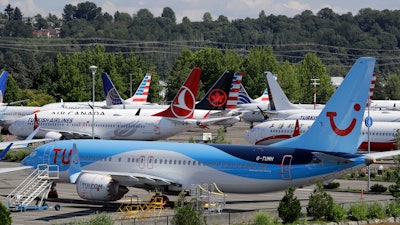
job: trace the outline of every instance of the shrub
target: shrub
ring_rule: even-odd
[[[356,204],[352,204],[349,209],[348,214],[349,219],[352,220],[359,221],[366,220],[368,219],[367,214],[368,216],[368,208],[367,204],[363,203],[354,203]]]
[[[179,196],[174,208],[175,214],[172,219],[171,224],[176,225],[184,225],[188,224],[195,225],[202,225],[206,224],[206,222],[202,209],[197,209],[196,207],[197,203],[197,199],[191,199],[191,201],[190,202],[186,202],[185,197],[185,193],[180,193]]]
[[[332,210],[333,203],[333,199],[329,194],[324,191],[323,185],[321,181],[318,181],[316,186],[314,190],[311,194],[307,208],[307,214],[308,216],[312,216],[314,220],[317,220],[326,218]]]
[[[92,215],[90,219],[86,221],[87,220],[78,220],[72,223],[72,225],[113,225],[114,223],[110,215],[105,213],[97,213],[93,215]]]
[[[294,194],[294,190],[296,190],[292,187],[289,187],[285,192],[284,196],[281,200],[278,207],[278,212],[279,216],[283,221],[285,223],[291,223],[295,221],[300,218],[301,214],[301,207],[300,202]]]
[[[327,217],[327,220],[335,222],[339,222],[344,220],[346,216],[346,209],[341,205],[334,203],[332,206],[332,210],[330,212]]]
[[[394,201],[391,201],[387,204],[386,213],[388,216],[396,217],[394,218],[400,217],[400,201],[396,200],[392,200]]]
[[[259,211],[255,214],[255,218],[253,223],[250,224],[252,225],[274,225],[274,221],[273,217],[269,214],[264,212]]]
[[[7,225],[11,225],[12,223],[12,219],[10,211],[7,208],[7,207],[0,202],[0,218],[1,224]]]
[[[18,149],[20,150],[16,150],[10,151],[6,154],[5,159],[12,162],[19,162],[31,153],[28,150],[24,149]]]
[[[368,215],[367,215],[369,219],[381,219],[386,218],[386,215],[384,207],[379,203],[377,202],[373,202],[375,203],[370,204],[368,208]]]
[[[388,188],[380,184],[375,184],[370,187],[371,192],[382,193],[382,192],[386,192],[387,189]]]

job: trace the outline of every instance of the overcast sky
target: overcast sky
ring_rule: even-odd
[[[230,20],[236,19],[257,18],[261,10],[264,10],[267,16],[271,14],[292,17],[299,14],[305,10],[309,9],[315,14],[321,9],[327,7],[339,14],[350,12],[355,16],[361,8],[370,8],[380,10],[386,9],[393,10],[400,10],[400,0],[304,0],[92,0],[97,6],[102,8],[102,13],[107,12],[112,15],[117,11],[128,13],[132,15],[141,9],[146,8],[156,17],[160,16],[164,7],[169,7],[176,13],[177,23],[181,22],[183,17],[186,16],[192,21],[201,21],[205,12],[210,12],[214,21],[220,15],[224,15]],[[76,5],[81,2],[86,1],[56,0],[0,0],[0,6],[3,12],[7,5],[11,4],[12,8],[17,7],[22,11],[24,17],[31,17],[37,14],[40,14],[45,17],[50,13],[54,14],[61,17],[65,5],[68,4]]]

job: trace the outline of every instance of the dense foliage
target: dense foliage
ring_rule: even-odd
[[[117,11],[112,15],[105,13],[94,2],[83,2],[76,5],[66,4],[61,18],[51,14],[46,17],[38,14],[32,18],[25,18],[19,8],[8,5],[0,15],[0,34],[2,41],[0,52],[0,62],[12,75],[5,97],[6,101],[20,100],[33,92],[20,91],[32,88],[42,101],[29,103],[33,105],[62,98],[66,101],[76,101],[89,100],[91,79],[88,67],[93,64],[100,68],[98,72],[108,72],[123,98],[129,95],[129,74],[133,74],[133,87],[138,84],[146,72],[153,72],[155,81],[164,80],[168,84],[167,100],[170,100],[192,67],[199,66],[203,69],[200,97],[222,72],[227,69],[241,70],[244,75],[243,82],[252,98],[260,95],[265,87],[262,72],[269,71],[279,74],[281,78],[278,79],[292,101],[311,103],[310,78],[317,77],[321,80],[317,95],[317,102],[324,103],[332,93],[329,76],[344,76],[357,57],[364,56],[374,56],[378,59],[376,69],[379,74],[374,95],[375,99],[400,99],[400,71],[397,66],[400,41],[400,10],[384,10],[380,11],[367,8],[360,10],[355,16],[350,13],[340,15],[328,8],[322,9],[315,14],[308,9],[292,18],[280,15],[266,15],[262,9],[257,18],[234,19],[230,22],[223,14],[214,20],[209,12],[205,12],[201,22],[191,22],[186,16],[180,21],[176,20],[175,12],[169,7],[165,7],[160,16],[154,16],[148,9],[141,9],[133,15]],[[162,89],[153,81],[150,100],[156,102],[162,99],[157,93]],[[100,79],[96,78],[96,99],[102,99]]]

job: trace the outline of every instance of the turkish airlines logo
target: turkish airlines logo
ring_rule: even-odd
[[[175,101],[172,103],[171,110],[175,117],[182,118],[186,118],[190,116],[193,112],[194,110],[195,101],[195,97],[193,93],[188,87],[185,86],[181,88],[179,93],[178,94],[177,102]]]
[[[215,89],[213,90],[212,90],[210,94],[209,93],[207,100],[208,98],[209,103],[214,107],[220,107],[226,104],[227,100],[227,96],[225,92],[223,90],[219,89]]]
[[[328,112],[327,111],[326,116],[329,117],[330,124],[333,130],[337,135],[341,136],[345,136],[352,132],[356,124],[356,120],[357,119],[353,118],[350,124],[347,128],[343,129],[339,129],[336,125],[334,121],[334,117],[338,114],[335,112]],[[354,110],[357,111],[358,111],[362,108],[361,107],[359,104],[355,104],[354,106]]]

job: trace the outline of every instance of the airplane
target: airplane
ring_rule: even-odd
[[[292,104],[287,98],[278,84],[268,72],[266,78],[267,85],[270,91],[270,102],[271,110],[263,110],[263,112],[267,114],[270,119],[275,119],[298,120],[315,120],[318,116],[322,109],[302,109],[297,105]],[[376,122],[400,122],[400,111],[385,111],[369,110],[365,110],[365,117],[370,116]],[[369,91],[369,98],[371,94]]]
[[[245,140],[254,145],[268,145],[297,136],[307,131],[312,125],[314,121],[312,120],[270,120],[256,125],[250,130],[246,132],[244,136]],[[358,148],[358,150],[368,150],[368,137],[370,144],[370,151],[382,151],[397,150],[397,137],[398,133],[397,130],[400,129],[400,123],[396,122],[374,122],[372,126],[369,129],[369,138],[368,135],[368,128],[364,123],[361,129],[360,138],[364,137],[364,138],[361,144]]]
[[[116,140],[64,140],[42,145],[37,148],[21,162],[21,166],[30,166],[32,171],[39,164],[58,165],[60,177],[59,182],[75,183],[77,192],[81,198],[91,200],[111,201],[120,199],[128,192],[127,185],[151,190],[178,191],[189,189],[196,184],[215,183],[221,191],[235,193],[263,193],[283,190],[289,187],[301,187],[313,184],[318,181],[329,182],[336,178],[358,170],[375,162],[379,159],[399,155],[400,151],[392,151],[364,154],[356,154],[369,86],[375,63],[375,58],[364,57],[357,60],[340,86],[326,105],[310,129],[302,135],[267,146],[156,142]]]
[[[98,101],[94,103],[94,107],[107,108],[116,107],[129,104],[146,104],[148,96],[151,81],[152,73],[146,73],[143,79],[135,93],[131,98],[124,100],[122,99],[111,81],[107,73],[103,72],[101,75],[102,77],[104,93],[106,97],[106,101]],[[93,103],[88,101],[89,102],[66,102],[60,101],[62,102],[50,103],[42,106],[43,110],[46,110],[62,108],[69,109],[91,109]]]
[[[42,127],[36,137],[50,138],[57,140],[65,138],[69,139],[76,138],[85,138],[92,137],[103,139],[134,140],[157,140],[167,138],[199,125],[206,126],[219,121],[231,119],[229,117],[207,118],[197,119],[193,117],[194,113],[195,99],[197,92],[201,72],[201,68],[194,68],[168,108],[162,111],[149,116],[141,115],[137,115],[139,111],[126,109],[95,109],[94,134],[92,134],[92,110],[50,110],[39,112],[33,115],[22,117],[18,119],[9,127],[9,131],[18,137],[24,137],[31,132],[36,122]]]

